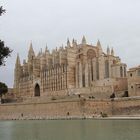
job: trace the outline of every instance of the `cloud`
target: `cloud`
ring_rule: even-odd
[[[11,87],[13,84],[13,77],[14,63],[16,58],[16,54],[19,53],[22,60],[27,57],[28,47],[31,40],[32,40],[34,48],[37,53],[41,48],[45,48],[47,42],[49,49],[59,47],[62,43],[65,44],[68,36],[72,40],[73,37],[80,42],[83,35],[87,36],[88,43],[96,44],[97,39],[100,39],[104,50],[106,50],[106,46],[109,45],[114,48],[116,55],[120,56],[123,62],[127,63],[129,67],[139,64],[140,38],[140,29],[139,27],[140,23],[140,19],[138,15],[140,12],[140,1],[138,0],[98,0],[35,0],[26,1],[24,0],[16,0],[8,1],[10,0],[5,0],[0,3],[2,4],[7,11],[6,14],[0,17],[0,39],[4,40],[8,46],[13,49],[13,53],[11,58],[7,59],[7,65],[4,67],[0,67],[0,80],[5,82]],[[3,74],[7,74],[4,78]]]

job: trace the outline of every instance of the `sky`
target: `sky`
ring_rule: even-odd
[[[107,46],[114,47],[115,55],[120,57],[122,61],[127,64],[128,68],[140,65],[140,58],[139,54],[140,50],[140,1],[138,0],[0,0],[0,6],[2,5],[6,9],[6,13],[0,17],[0,39],[5,41],[6,46],[10,47],[13,51],[10,57],[6,61],[6,65],[0,67],[0,81],[6,83],[9,87],[13,87],[14,75],[14,69],[16,58],[17,53],[19,53],[21,63],[27,58],[29,47],[30,42],[32,41],[33,47],[36,53],[37,54],[41,48],[45,49],[47,43],[48,48],[51,50],[62,45],[62,44],[66,45],[67,37],[71,40],[74,38],[80,43],[83,35],[85,35],[88,43],[95,45],[98,39],[99,39],[102,45],[102,46],[105,53]]]

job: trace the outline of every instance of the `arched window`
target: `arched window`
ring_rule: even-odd
[[[105,78],[109,78],[109,61],[107,59],[105,62]]]
[[[82,76],[82,83],[83,85],[81,86],[85,87],[85,67],[83,65]]]
[[[123,77],[123,69],[121,65],[120,70],[120,77]]]
[[[78,61],[77,66],[77,72],[76,76],[77,76],[78,88],[79,86],[79,82],[80,84],[79,77],[79,65],[80,65]]]
[[[94,77],[93,79],[93,63],[91,58],[90,62],[91,68],[91,79],[93,82]]]
[[[97,59],[96,64],[96,77],[98,81],[99,79],[99,63]]]
[[[126,67],[124,67],[124,77],[126,77]]]
[[[40,88],[39,84],[36,84],[34,91],[35,89],[34,93],[35,91],[34,95],[36,96],[40,96]]]
[[[93,78],[94,73],[93,75],[93,68],[94,70],[93,65],[93,58],[97,57],[96,56],[96,52],[94,50],[90,49],[87,51],[87,57],[89,62],[89,66],[90,70],[89,69],[90,75],[89,73],[90,77],[90,80],[93,81],[94,77]]]

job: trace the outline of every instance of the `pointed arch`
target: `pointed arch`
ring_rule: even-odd
[[[123,67],[121,65],[120,70],[120,77],[123,77]]]
[[[105,62],[105,78],[109,78],[109,61],[107,59]]]
[[[39,84],[36,84],[34,90],[34,96],[40,96],[40,88]]]

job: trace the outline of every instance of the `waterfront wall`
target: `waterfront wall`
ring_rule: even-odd
[[[132,98],[128,98],[124,99],[126,98],[122,99],[124,98],[120,99],[116,99],[113,103],[112,101],[112,115],[128,115],[132,116],[130,115],[134,116],[132,115],[140,116],[140,97],[130,97]]]
[[[36,103],[28,103],[8,104],[4,104],[0,105],[0,119],[47,119],[56,118],[77,117],[85,117],[83,116],[90,117],[94,117],[98,116],[102,113],[105,113],[111,116],[114,115],[140,115],[140,99],[138,98],[129,98],[125,99],[116,99],[112,101],[110,100],[95,100],[93,99],[89,100],[81,99],[70,100],[60,101],[55,101]]]

